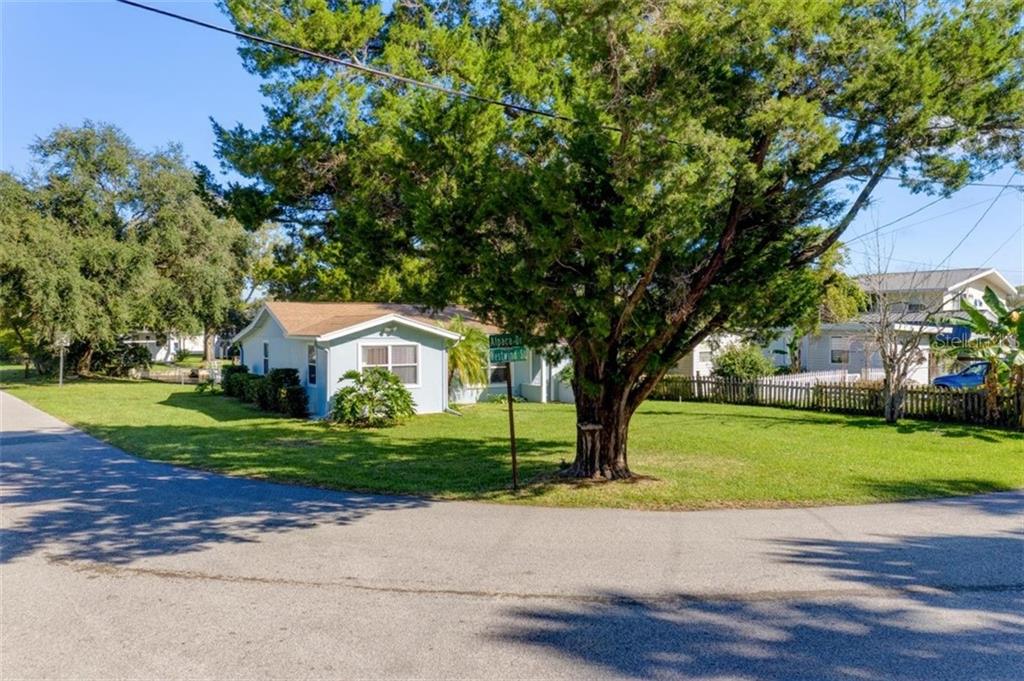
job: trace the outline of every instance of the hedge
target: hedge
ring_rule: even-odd
[[[308,397],[304,388],[300,385],[299,372],[295,369],[273,369],[266,376],[248,373],[248,367],[241,365],[233,365],[224,368],[222,376],[222,389],[225,396],[237,398],[241,401],[256,404],[261,410],[279,412],[298,419],[308,417]]]
[[[242,397],[242,385],[244,381],[243,377],[248,374],[248,367],[245,365],[231,365],[223,368],[221,384],[223,392],[225,396],[240,398]]]
[[[280,411],[289,416],[296,418],[306,418],[308,415],[308,397],[305,389],[300,386],[289,386],[284,389],[282,398]]]

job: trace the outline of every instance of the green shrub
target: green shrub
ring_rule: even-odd
[[[775,370],[773,363],[762,352],[760,348],[754,345],[732,345],[719,353],[713,358],[713,375],[719,378],[749,381],[773,374]]]
[[[244,381],[244,377],[249,374],[247,365],[230,365],[223,368],[222,373],[221,385],[224,395],[238,398],[242,398],[242,385]]]
[[[266,375],[267,389],[268,410],[285,412],[284,397],[284,391],[288,388],[300,385],[298,369],[290,368],[281,368],[277,369],[273,369]]]
[[[284,388],[281,400],[281,411],[287,415],[296,418],[306,418],[308,415],[308,397],[305,388],[297,386],[289,386]]]
[[[489,403],[502,404],[507,404],[508,400],[507,391],[502,391],[502,392],[489,395],[482,400]],[[513,403],[521,403],[527,401],[521,396],[513,395]]]
[[[175,362],[180,363],[185,361],[191,356],[191,352],[183,348],[176,351],[174,356]]]
[[[216,395],[221,393],[222,389],[216,384],[212,378],[209,378],[196,384],[196,392],[200,394],[207,394]]]
[[[261,375],[245,374],[242,378],[241,388],[239,397],[245,402],[258,404],[259,396],[263,391],[263,386],[265,382],[265,378]]]
[[[151,356],[149,351],[144,345],[119,343],[108,352],[103,354],[97,359],[101,364],[99,369],[110,376],[127,376],[132,370],[148,368],[151,363]]]
[[[148,368],[151,363],[150,353],[144,345],[120,342],[113,343],[96,343],[88,347],[83,343],[73,343],[65,359],[65,370],[68,371],[78,365],[87,349],[92,349],[89,365],[89,372],[100,373],[112,376],[128,376],[132,370]],[[59,356],[59,350],[54,349],[53,357]]]
[[[353,382],[341,388],[332,398],[331,411],[331,418],[338,422],[357,427],[381,427],[394,425],[402,419],[415,414],[413,399],[409,391],[394,374],[384,368],[372,367],[361,372],[349,371],[341,379]]]
[[[277,397],[275,389],[271,382],[264,376],[260,376],[253,391],[254,401],[257,407],[264,411],[277,411]]]

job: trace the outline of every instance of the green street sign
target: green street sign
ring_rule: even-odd
[[[495,334],[489,336],[490,362],[495,364],[508,362],[523,361],[526,357],[526,350],[523,345],[522,338],[516,334]]]
[[[489,346],[491,349],[500,348],[515,348],[523,346],[522,338],[517,334],[509,334],[494,334],[489,336]]]
[[[511,362],[522,361],[526,359],[526,350],[524,346],[509,348],[490,348],[490,363],[497,364]]]

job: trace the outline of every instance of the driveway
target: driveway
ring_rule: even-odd
[[[831,508],[671,513],[517,507],[323,491],[219,476],[142,461],[79,432],[9,395],[0,392],[2,502],[0,572],[0,678],[234,679],[239,678],[682,678],[735,679],[1024,679],[1024,491],[933,502]]]

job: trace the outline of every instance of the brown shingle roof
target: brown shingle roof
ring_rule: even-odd
[[[296,302],[272,301],[265,305],[282,326],[288,335],[307,336],[320,336],[364,323],[380,317],[395,314],[420,322],[441,327],[457,315],[462,316],[467,322],[489,333],[499,333],[498,327],[481,322],[464,309],[452,307],[436,312],[430,312],[414,305],[391,303],[337,302]]]

